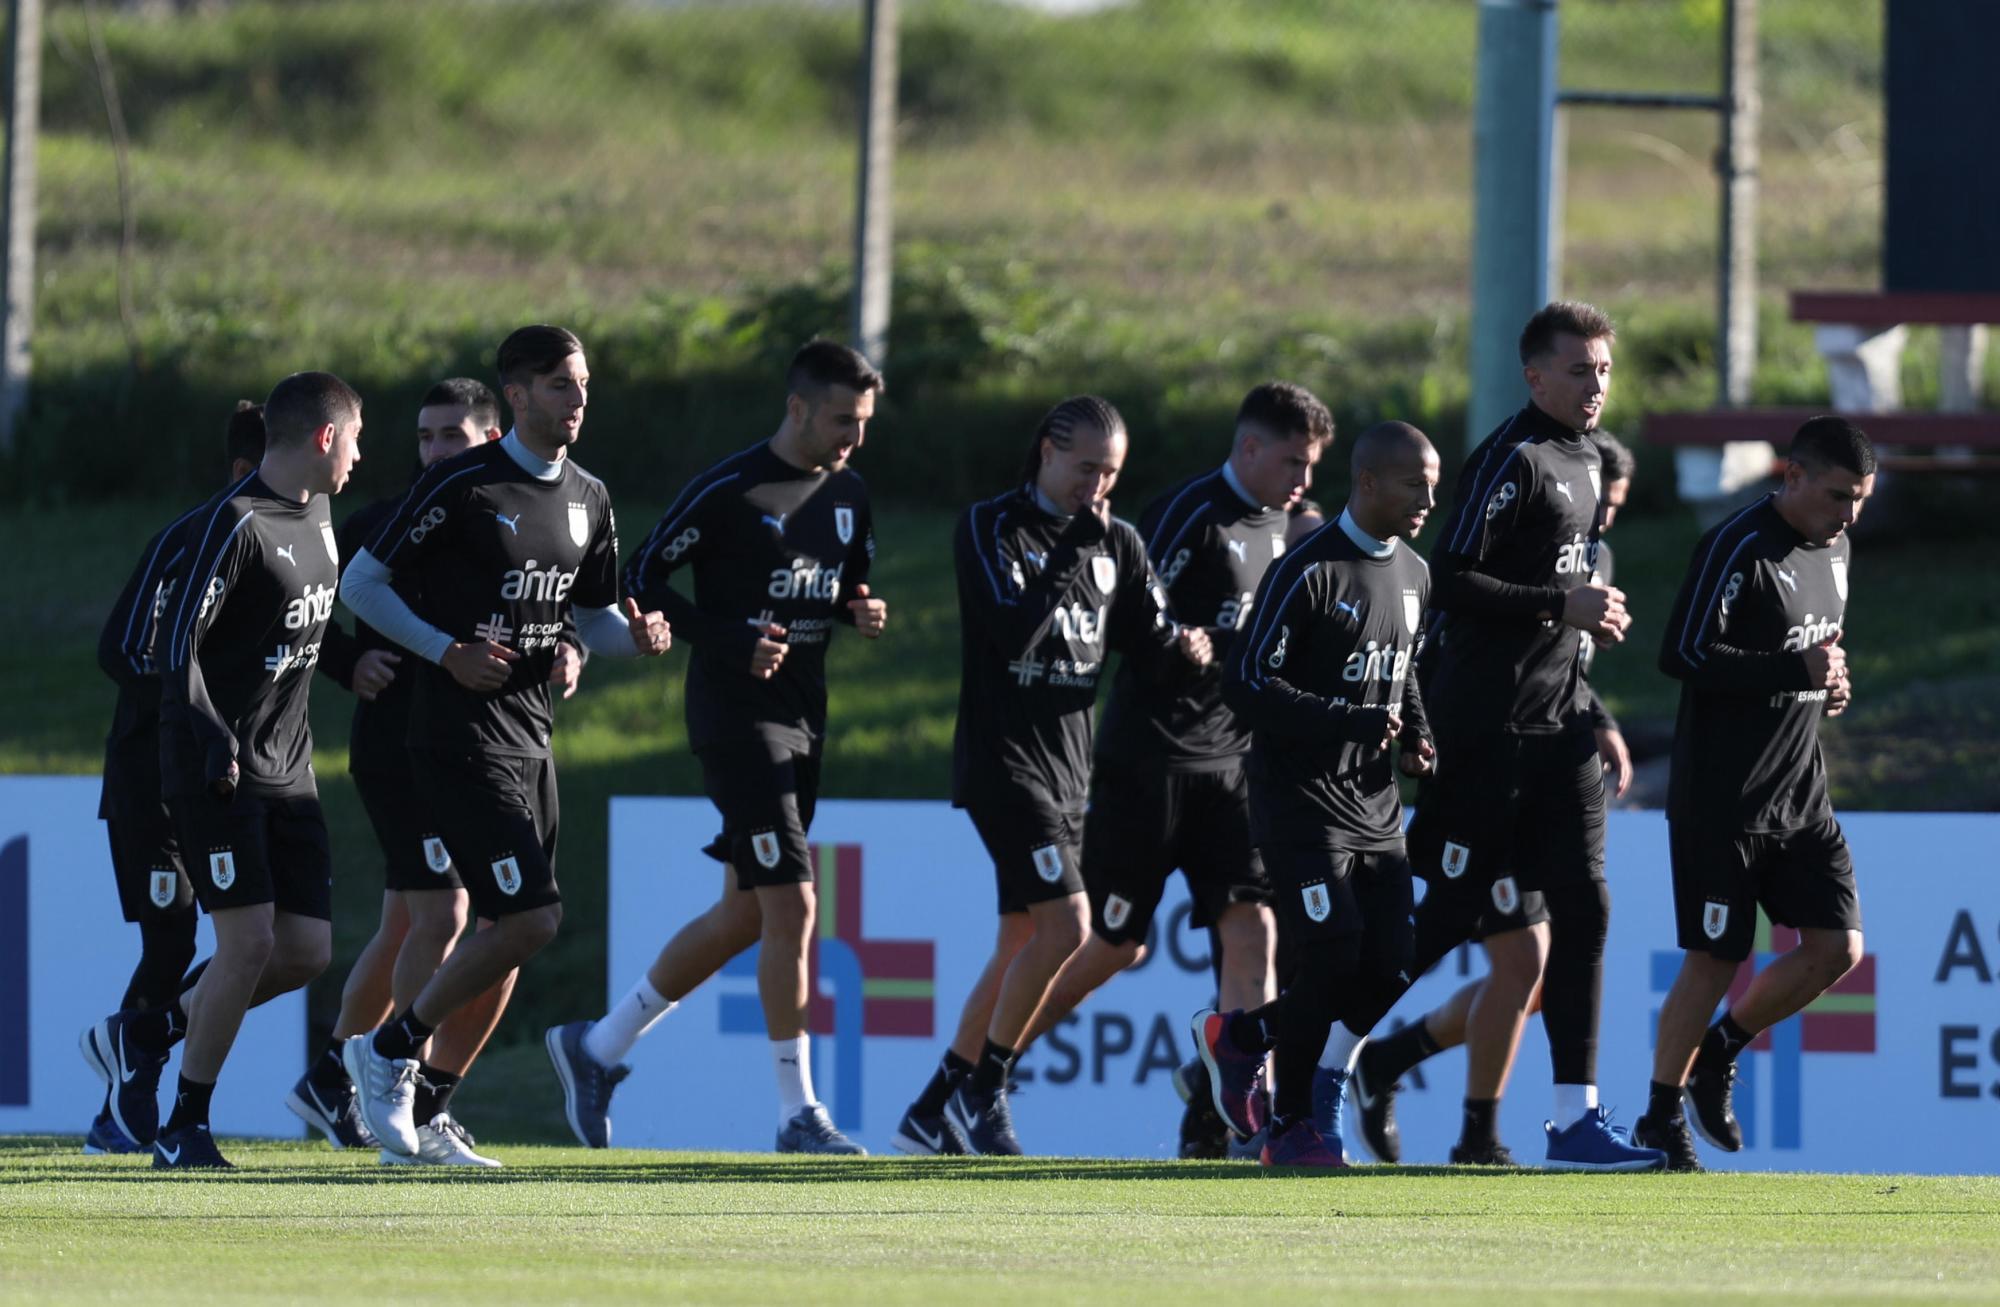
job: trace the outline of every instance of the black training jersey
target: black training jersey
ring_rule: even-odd
[[[1337,519],[1309,536],[1269,572],[1256,596],[1256,615],[1225,667],[1225,696],[1253,734],[1248,766],[1253,832],[1258,843],[1308,843],[1363,851],[1398,847],[1402,839],[1402,814],[1392,752],[1379,748],[1392,709],[1402,718],[1405,738],[1430,737],[1413,664],[1419,652],[1430,589],[1429,568],[1407,545],[1400,544],[1384,558],[1364,553]]]
[[[155,645],[161,671],[160,752],[162,791],[167,797],[200,793],[238,763],[238,789],[278,797],[316,794],[307,706],[314,668],[338,588],[338,550],[324,494],[303,503],[278,496],[255,473],[213,499],[182,526],[185,548]]]
[[[625,567],[625,585],[643,609],[663,611],[677,637],[694,646],[687,673],[686,708],[690,747],[698,749],[754,726],[822,735],[826,724],[825,654],[835,622],[853,623],[847,602],[868,578],[875,547],[866,483],[852,469],[805,471],[782,460],[765,440],[725,459],[691,481]],[[766,624],[784,627],[787,652],[774,675],[765,680],[751,674],[752,650]],[[668,580],[680,568],[692,569],[692,600],[672,587]]]
[[[1435,619],[1427,636],[1431,646],[1425,689],[1429,709],[1439,730],[1453,735],[1491,731],[1525,734],[1562,734],[1580,721],[1582,672],[1575,631],[1559,620],[1566,593],[1588,583],[1596,554],[1601,458],[1592,442],[1530,405],[1494,432],[1470,455],[1457,481],[1455,507],[1433,551]]]
[[[155,534],[141,551],[137,565],[107,616],[98,644],[98,665],[118,688],[111,727],[107,735],[99,817],[114,820],[139,820],[160,809],[161,797],[158,725],[161,694],[155,647],[157,625],[172,596],[172,583],[186,547],[182,532],[187,521],[200,513],[205,505],[188,510]]]
[[[1207,628],[1216,661],[1174,685],[1163,685],[1126,660],[1115,675],[1100,729],[1097,754],[1104,759],[1161,760],[1169,770],[1210,770],[1239,766],[1250,736],[1222,701],[1222,670],[1235,632],[1248,622],[1259,582],[1284,549],[1290,519],[1286,511],[1248,505],[1219,469],[1187,480],[1146,506],[1137,524],[1150,562],[1167,594],[1170,613],[1180,624]]]
[[[1848,585],[1849,542],[1844,534],[1828,547],[1810,545],[1783,519],[1768,496],[1709,531],[1698,544],[1663,636],[1661,670],[1683,682],[1672,758],[1668,811],[1675,820],[1698,820],[1745,832],[1783,832],[1815,826],[1832,816],[1818,733],[1827,691],[1811,689],[1803,653],[1842,632]]]
[[[1107,651],[1115,649],[1139,665],[1136,670],[1170,682],[1192,674],[1195,668],[1177,652],[1164,590],[1155,579],[1136,529],[1118,518],[1106,526],[1091,512],[1063,518],[1044,511],[1026,487],[974,505],[962,515],[955,530],[954,554],[960,613],[962,676],[954,743],[953,800],[960,807],[1005,793],[1023,793],[1036,805],[1060,809],[1080,805],[1087,793],[1096,692]]]
[[[406,772],[409,722],[421,660],[408,653],[357,617],[346,658],[347,676],[343,683],[351,687],[352,665],[362,654],[381,649],[401,655],[394,678],[371,700],[356,699],[350,730],[350,772],[357,773]],[[336,531],[343,560],[349,560],[374,540],[405,498],[399,493],[371,503],[351,514]],[[393,576],[392,588],[415,611],[422,611],[414,574]]]
[[[425,620],[459,642],[489,640],[520,653],[505,684],[491,692],[475,692],[460,685],[442,666],[417,658],[415,670],[407,743],[425,749],[537,757],[548,754],[553,718],[549,680],[557,644],[573,608],[604,608],[618,603],[617,544],[611,501],[604,484],[565,457],[553,479],[541,480],[522,467],[504,441],[482,445],[427,468],[368,546],[406,599]]]

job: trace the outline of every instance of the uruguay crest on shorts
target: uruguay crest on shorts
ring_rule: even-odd
[[[1061,880],[1064,868],[1061,850],[1055,845],[1046,845],[1034,849],[1031,856],[1038,876],[1047,883],[1054,884]]]
[[[569,534],[574,544],[581,548],[588,543],[589,536],[589,523],[587,505],[572,501],[567,504]]]
[[[422,840],[422,845],[426,866],[432,872],[440,875],[450,871],[452,863],[448,852],[442,840],[437,837],[427,837]]]
[[[1720,940],[1726,931],[1730,906],[1726,901],[1709,900],[1705,905],[1702,925],[1705,937],[1713,941]]]
[[[1308,918],[1315,923],[1323,923],[1328,919],[1331,909],[1330,896],[1325,882],[1315,882],[1303,887],[1302,892],[1303,905]]]
[[[1447,841],[1444,845],[1442,868],[1444,876],[1448,879],[1458,879],[1465,873],[1469,859],[1469,849],[1463,845]]]
[[[1114,592],[1117,581],[1117,563],[1115,558],[1107,554],[1097,554],[1091,558],[1092,577],[1098,590],[1108,596]]]
[[[232,851],[225,850],[211,853],[209,859],[211,881],[217,890],[226,892],[234,884],[236,877]]]
[[[843,545],[851,543],[854,530],[854,511],[850,505],[838,504],[834,507],[834,520],[837,538]]]
[[[149,883],[149,898],[156,908],[165,909],[171,906],[177,896],[178,876],[172,869],[154,869],[150,872]]]
[[[1105,925],[1111,930],[1121,929],[1129,918],[1132,905],[1129,901],[1116,894],[1107,895],[1104,911]]]
[[[1509,876],[1501,878],[1493,883],[1491,896],[1495,909],[1504,914],[1512,913],[1519,906],[1520,900],[1515,878]]]
[[[760,866],[766,869],[774,869],[779,865],[781,850],[777,835],[771,831],[753,833],[751,841],[753,855]]]
[[[522,886],[522,879],[516,856],[508,856],[492,863],[491,868],[500,891],[510,896],[516,895]]]

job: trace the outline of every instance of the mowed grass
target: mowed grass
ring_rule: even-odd
[[[1361,1168],[1341,1175],[1267,1174],[1248,1164],[1029,1159],[810,1159],[540,1148],[508,1149],[499,1173],[385,1172],[374,1160],[304,1145],[230,1144],[238,1171],[215,1179],[157,1175],[131,1158],[81,1158],[73,1138],[0,1140],[0,1278],[8,1302],[640,1302],[889,1304],[955,1302],[1192,1304],[1227,1299],[1318,1304],[1345,1294],[1380,1303],[1472,1303],[1582,1299],[1623,1303],[1991,1301],[2000,1293],[2000,1179],[1768,1175],[1602,1176]]]

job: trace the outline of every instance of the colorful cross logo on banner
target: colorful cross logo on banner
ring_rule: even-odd
[[[1800,1013],[1759,1034],[1739,1060],[1739,1077],[1733,1105],[1748,1148],[1763,1146],[1786,1150],[1800,1149],[1803,1141],[1803,1053],[1874,1053],[1876,1046],[1876,956],[1869,952],[1854,969]],[[1799,943],[1797,930],[1774,925],[1760,912],[1750,963],[1738,973],[1719,1012],[1728,1008],[1747,988],[1755,975]],[[1651,956],[1651,992],[1662,995],[1670,989],[1684,956],[1678,951],[1654,951]],[[1761,1103],[1769,1101],[1769,1139],[1764,1141]],[[1658,1010],[1651,1015],[1656,1037]],[[1768,1093],[1760,1087],[1768,1079]]]
[[[929,940],[871,940],[863,936],[864,875],[861,845],[814,844],[818,911],[815,933],[809,952],[809,1033],[834,1038],[830,1111],[843,1129],[858,1128],[862,1119],[863,1039],[874,1036],[928,1038],[934,1035],[935,943]],[[754,989],[758,952],[755,946],[730,961],[720,972],[724,978],[750,980],[752,991],[724,993],[719,999],[719,1030],[725,1034],[766,1034],[762,1006]],[[821,1042],[815,1039],[812,1051],[815,1085],[825,1085]]]

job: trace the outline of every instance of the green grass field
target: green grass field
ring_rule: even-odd
[[[1362,1168],[1341,1175],[1266,1174],[1246,1163],[1150,1163],[1032,1158],[819,1161],[731,1155],[509,1147],[500,1173],[386,1173],[373,1160],[303,1145],[233,1144],[236,1173],[208,1179],[158,1176],[130,1159],[79,1157],[73,1138],[0,1140],[0,1298],[10,1303],[467,1302],[935,1304],[941,1302],[1208,1304],[1218,1300],[1319,1304],[1343,1296],[1373,1303],[1615,1302],[1620,1304],[1990,1302],[2000,1297],[2000,1179],[1782,1175],[1600,1176]]]

